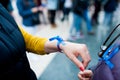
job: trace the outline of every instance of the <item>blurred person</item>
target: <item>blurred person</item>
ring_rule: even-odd
[[[90,60],[89,52],[85,44],[79,44],[66,41],[65,41],[60,37],[59,36],[50,38],[49,41],[47,38],[34,36],[25,31],[22,27],[18,26],[14,19],[13,18],[1,4],[0,5],[0,41],[0,62],[0,80],[33,80],[37,80],[35,73],[33,71],[30,66],[26,53],[27,52],[25,51],[30,52],[40,55],[47,55],[50,53],[59,51],[66,55],[69,59],[75,63],[77,67],[81,69],[85,69],[87,66]],[[82,62],[77,59],[78,56],[81,56],[82,60]]]
[[[118,4],[117,5],[117,0],[104,0],[102,3],[102,7],[105,13],[103,23],[103,27],[104,25],[106,29],[109,30],[111,25],[112,25],[113,14],[116,9]]]
[[[65,0],[58,0],[57,4],[57,8],[56,17],[57,19],[61,20],[62,16],[63,16],[63,12]]]
[[[63,11],[63,19],[62,17],[61,21],[65,21],[63,20],[65,19],[69,20],[69,14],[71,10],[72,6],[72,0],[65,0]]]
[[[0,2],[8,11],[12,16],[13,14],[13,10],[12,1],[10,0],[0,0]]]
[[[70,40],[74,38],[75,39],[79,39],[84,37],[82,32],[81,31],[82,18],[85,19],[86,24],[87,28],[87,33],[92,35],[93,34],[95,33],[92,31],[92,27],[90,18],[88,14],[88,9],[90,0],[72,0],[73,3],[71,4],[73,4],[72,9],[73,17],[73,21],[70,31],[70,37],[69,38]],[[75,33],[73,34],[72,34],[74,29],[75,29]]]
[[[41,15],[43,22],[45,25],[48,24],[48,16],[47,12],[48,14],[47,5],[47,0],[41,0],[41,5],[43,8],[42,15]]]
[[[47,12],[46,5],[47,7],[46,3],[47,5],[46,0],[36,0],[36,3],[38,7],[41,6],[43,8],[40,12],[40,16],[41,24],[47,24],[48,22],[47,23],[46,12]]]
[[[99,24],[98,19],[99,13],[101,10],[101,8],[102,0],[94,0],[94,3],[95,9],[94,13],[92,17],[92,23],[93,27],[94,25],[98,25]]]
[[[16,4],[17,4],[18,11],[20,15],[22,18],[22,23],[25,30],[26,28],[26,32],[27,31],[33,35],[35,34],[37,30],[36,31],[36,27],[40,24],[41,24],[41,22],[39,16],[40,13],[43,9],[43,7],[39,5],[41,5],[41,2],[38,2],[38,0],[17,0]]]
[[[57,7],[58,0],[47,0],[47,5],[48,13],[48,17],[51,27],[53,28],[57,27],[55,20],[56,15]]]
[[[97,35],[97,41],[102,42],[102,38],[106,37],[108,32],[114,27],[112,27],[113,23],[113,15],[117,8],[117,0],[102,0],[101,5],[101,12],[100,10],[98,19],[99,23],[98,27],[97,31],[98,29],[97,33],[98,37]]]

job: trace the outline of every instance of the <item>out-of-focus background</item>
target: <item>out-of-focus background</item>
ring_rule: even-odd
[[[89,50],[92,59],[87,68],[92,67],[90,66],[96,65],[99,58],[98,55],[99,50],[100,52],[100,47],[113,28],[118,24],[120,23],[120,0],[9,0],[2,0],[0,1],[10,13],[16,21],[18,25],[22,27],[31,34],[37,36],[49,38],[54,36],[59,35],[65,39],[66,40],[77,43],[82,43],[86,44]],[[55,52],[57,53],[52,53],[48,55],[36,55],[32,53],[29,53],[28,56],[31,68],[34,70],[37,76],[38,80],[78,80],[77,73],[78,75],[79,70],[74,63],[72,63],[63,53]],[[32,18],[34,17],[34,20],[40,19],[36,22],[31,21],[31,17]],[[37,18],[31,15],[37,15]]]

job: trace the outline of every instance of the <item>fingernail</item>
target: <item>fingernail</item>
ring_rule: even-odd
[[[82,67],[78,68],[82,71],[84,71],[84,68]]]

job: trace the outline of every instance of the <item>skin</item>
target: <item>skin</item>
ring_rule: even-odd
[[[91,59],[89,53],[89,52],[86,45],[85,44],[81,44],[69,42],[65,41],[65,45],[60,44],[60,47],[63,52],[71,61],[75,63],[78,68],[80,68],[85,69],[90,61]],[[58,51],[58,49],[56,45],[57,45],[57,40],[52,40],[54,41],[47,41],[45,45],[45,51],[48,53],[54,52]],[[81,61],[76,57],[80,56],[82,59],[82,61]]]
[[[79,80],[90,80],[93,74],[91,70],[85,70],[80,72],[79,71],[78,76]]]

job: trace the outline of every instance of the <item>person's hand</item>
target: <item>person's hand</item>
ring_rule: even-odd
[[[43,11],[44,9],[44,7],[40,6],[38,8],[39,11]]]
[[[37,13],[39,11],[43,11],[44,8],[41,6],[37,7],[35,7],[31,9],[33,13]]]
[[[37,13],[39,11],[38,7],[35,7],[30,10],[34,13]]]
[[[66,54],[69,59],[70,57],[70,61],[71,60],[76,64],[78,68],[82,68],[84,71],[84,68],[86,68],[91,59],[89,53],[89,52],[85,44],[80,44],[67,42],[65,45],[63,45],[61,44],[60,46],[63,51],[63,53],[65,53]],[[77,58],[79,55],[82,59],[82,62],[78,59]]]
[[[90,80],[93,74],[91,70],[83,70],[85,71],[80,71],[78,74],[78,78],[81,80]]]

